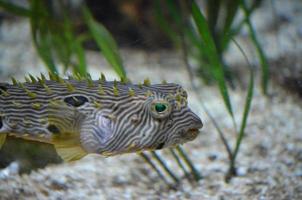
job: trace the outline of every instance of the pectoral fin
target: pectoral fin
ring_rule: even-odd
[[[60,106],[59,105],[50,107],[48,119],[48,124],[49,122],[48,129],[52,134],[52,142],[59,156],[66,162],[74,161],[80,159],[88,154],[82,147],[80,140],[80,131],[82,123],[85,118],[85,115],[81,113],[75,108],[64,105]]]
[[[61,141],[56,141],[54,145],[57,152],[60,157],[66,162],[68,162],[78,160],[87,155],[87,152],[82,148],[80,144],[79,137],[74,137],[76,138],[72,138]]]
[[[4,129],[3,126],[4,125],[3,122],[2,115],[0,115],[0,131],[1,129],[0,134],[0,150],[5,141],[6,137],[7,134],[4,132],[5,127]]]
[[[1,148],[4,143],[6,139],[6,136],[7,134],[0,133],[0,150]]]

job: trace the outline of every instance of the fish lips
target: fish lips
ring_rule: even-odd
[[[181,135],[182,141],[178,144],[182,144],[186,142],[194,140],[198,135],[200,133],[200,129],[204,126],[203,125],[200,119],[200,121],[199,122],[195,124],[190,127],[179,132],[179,134]],[[155,148],[157,150],[159,150],[169,146],[168,142],[162,142],[158,144],[157,145]],[[178,145],[176,144],[172,144],[172,146]]]
[[[202,122],[198,117],[196,121],[193,125],[186,129],[182,130],[180,134],[181,134],[181,135],[184,139],[184,141],[191,141],[195,139],[198,135],[200,133],[200,129],[203,127],[203,123]]]
[[[191,113],[190,120],[191,118],[190,125],[186,128],[184,128],[179,131],[177,131],[176,135],[178,135],[179,139],[176,141],[165,141],[158,143],[151,148],[152,149],[159,150],[168,147],[175,146],[179,144],[182,144],[186,142],[194,140],[198,135],[200,133],[199,128],[200,130],[203,126],[203,124],[201,120],[195,113],[191,112],[189,113]]]

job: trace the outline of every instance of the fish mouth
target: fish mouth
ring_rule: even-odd
[[[190,128],[183,132],[183,135],[185,139],[189,141],[193,140],[198,136],[199,132],[200,132],[198,127],[193,127],[191,128]]]
[[[171,142],[168,141],[159,143],[155,146],[154,147],[155,150],[160,150],[167,147],[174,147],[180,144],[183,144],[189,141],[191,141],[195,139],[198,136],[199,132],[200,126],[195,126],[188,129],[178,132],[179,136],[180,136],[179,140]]]
[[[200,119],[198,122],[199,123],[193,124],[195,125],[188,128],[189,129],[184,130],[182,134],[184,138],[188,141],[192,141],[193,140],[197,137],[200,132],[199,129],[200,129],[204,126],[203,125],[201,121]]]
[[[192,128],[188,129],[187,133],[190,134],[194,134],[199,133],[199,129],[197,128]]]
[[[193,140],[199,135],[200,131],[199,128],[200,130],[203,126],[203,125],[202,121],[198,118],[196,118],[196,121],[187,128],[181,130],[176,133],[177,137],[177,140],[167,141],[159,143],[154,147],[157,150],[164,149],[162,148],[168,147],[175,146],[179,144],[183,144],[185,143]]]
[[[198,136],[199,132],[199,128],[200,130],[203,126],[203,124],[201,120],[196,114],[192,113],[193,118],[192,121],[191,126],[190,126],[186,129],[185,130],[183,134],[183,135],[186,139],[190,141],[195,139]]]

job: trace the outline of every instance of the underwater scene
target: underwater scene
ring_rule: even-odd
[[[45,0],[0,0],[0,200],[46,199],[55,200],[91,199],[100,200],[138,199],[239,200],[245,199],[278,200],[302,200],[302,2],[298,0],[285,1],[279,0],[219,0],[208,1],[198,0],[127,0],[123,1]]]

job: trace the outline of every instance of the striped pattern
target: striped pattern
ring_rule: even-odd
[[[0,134],[7,134],[28,139],[54,144],[58,141],[73,136],[77,136],[80,144],[87,153],[99,153],[107,156],[116,154],[168,147],[192,140],[197,136],[198,129],[202,127],[201,121],[187,106],[187,94],[180,85],[170,83],[150,85],[148,81],[143,85],[118,82],[83,80],[64,80],[59,77],[55,80],[37,79],[32,78],[31,82],[19,83],[13,80],[13,84],[0,83]],[[166,102],[166,116],[161,117],[161,113],[154,110],[157,102]]]

